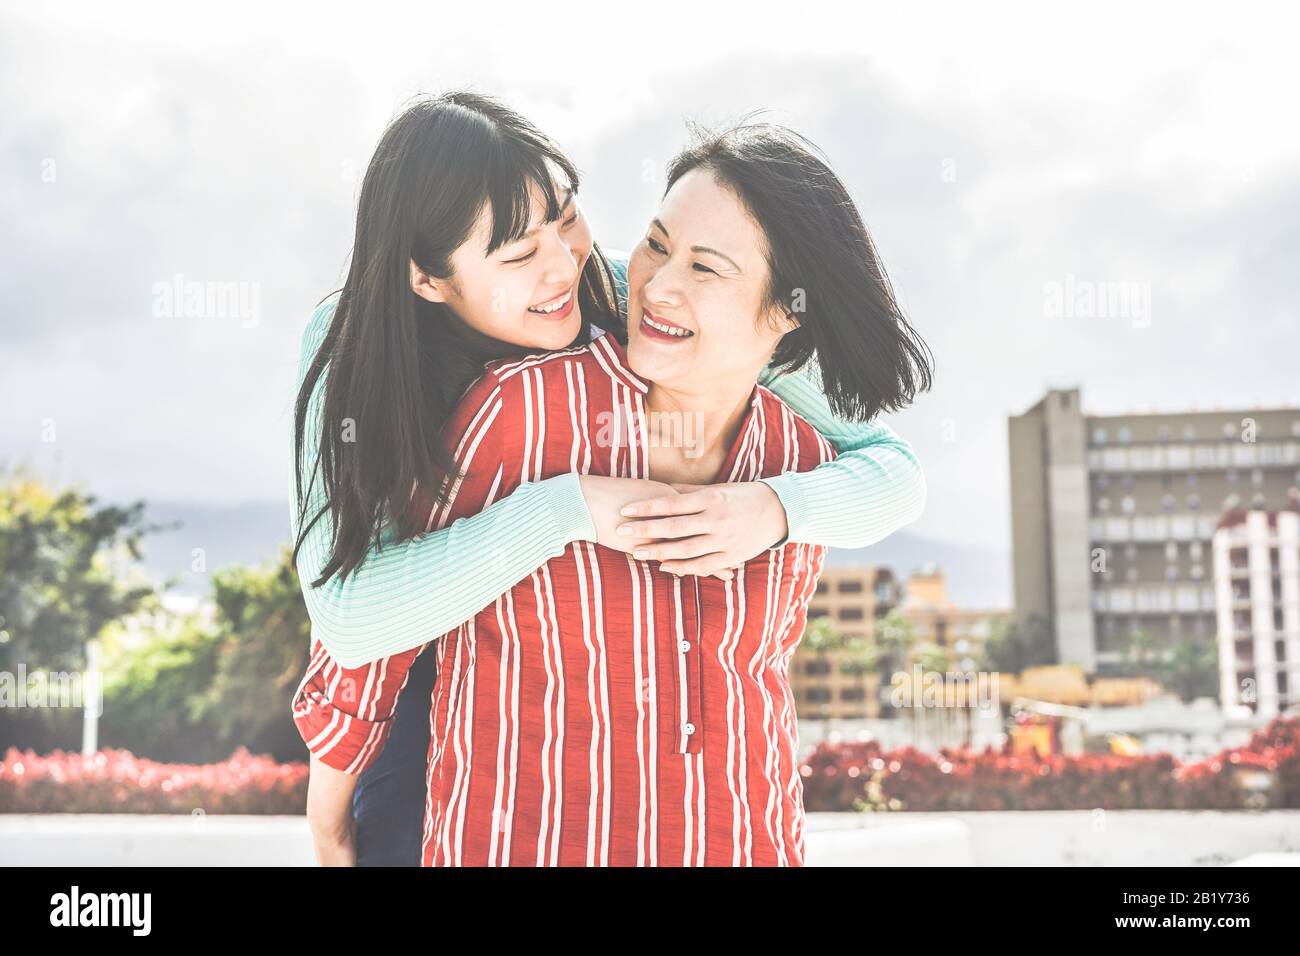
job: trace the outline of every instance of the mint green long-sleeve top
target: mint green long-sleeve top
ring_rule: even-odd
[[[314,523],[298,555],[298,572],[314,636],[343,667],[353,667],[418,646],[456,628],[572,542],[595,539],[595,529],[575,472],[520,485],[512,494],[474,516],[462,518],[443,529],[398,543],[390,532],[381,533],[380,543],[345,580],[336,574],[318,588],[312,587],[332,552],[332,531],[328,516]],[[924,508],[927,484],[912,447],[885,424],[837,419],[825,396],[815,358],[795,373],[776,374],[769,366],[758,378],[828,439],[838,456],[813,470],[764,478],[785,507],[789,541],[847,548],[866,547],[918,518]],[[302,336],[297,378],[298,390],[329,326],[338,297],[333,295],[315,310]],[[304,448],[312,458],[319,443],[324,374],[317,381],[307,413]],[[626,257],[611,255],[621,309],[626,299]],[[309,483],[307,516],[314,516],[326,501],[318,480]],[[290,524],[295,541],[299,532],[296,493],[291,477]],[[304,476],[312,476],[311,457],[304,457]]]

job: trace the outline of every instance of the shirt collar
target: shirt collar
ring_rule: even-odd
[[[643,394],[649,390],[649,383],[633,373],[627,362],[625,349],[612,335],[602,334],[592,339],[590,347],[593,354],[599,363],[613,376],[629,387]]]
[[[643,394],[647,393],[650,383],[636,375],[627,362],[625,349],[615,337],[602,331],[601,335],[593,333],[591,349],[598,362],[613,376],[631,388]],[[736,460],[746,446],[762,440],[762,435],[754,437],[753,433],[759,428],[759,417],[764,387],[756,383],[750,395],[749,408],[717,479],[726,482],[735,467]],[[754,480],[756,476],[749,473],[755,469],[748,460],[741,470],[739,480]]]

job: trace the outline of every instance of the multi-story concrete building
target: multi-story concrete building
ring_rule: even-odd
[[[947,594],[945,574],[930,564],[908,577],[900,610],[917,644],[931,644],[947,650],[952,668],[962,671],[976,670],[981,653],[995,623],[1010,618],[1010,610],[969,609],[955,606]]]
[[[868,644],[874,642],[877,620],[897,606],[900,597],[897,582],[891,569],[882,567],[842,567],[826,566],[823,571],[809,609],[809,622],[821,618],[829,619],[837,633],[849,639],[857,638]],[[846,673],[842,666],[846,655],[839,652],[816,653],[803,644],[791,661],[790,680],[799,717],[856,718],[879,716],[879,676],[874,673]]]
[[[847,639],[858,639],[868,646],[877,644],[879,620],[896,608],[910,628],[914,645],[931,644],[948,651],[952,670],[974,670],[984,644],[995,621],[1009,617],[1009,610],[972,610],[954,606],[947,594],[944,574],[930,565],[911,575],[901,589],[891,569],[882,567],[826,567],[809,610],[809,620],[828,619],[837,633]],[[800,717],[846,719],[881,717],[880,678],[878,671],[853,672],[842,667],[849,654],[840,651],[816,652],[804,644],[792,660],[790,679]]]
[[[1216,592],[1220,699],[1225,708],[1243,707],[1269,720],[1292,705],[1300,704],[1300,512],[1300,502],[1294,494],[1289,508],[1274,511],[1233,508],[1224,513],[1213,536],[1213,579]]]
[[[1097,416],[1084,414],[1078,389],[1052,390],[1026,413],[1009,419],[1009,441],[1015,614],[1020,619],[1039,613],[1053,629],[1061,664],[1078,664],[1088,673],[1104,673],[1121,663],[1128,636],[1142,629],[1164,646],[1188,639],[1212,648],[1216,631],[1215,591],[1212,580],[1210,544],[1224,500],[1234,492],[1253,508],[1282,507],[1289,489],[1300,483],[1300,409],[1284,408]]]

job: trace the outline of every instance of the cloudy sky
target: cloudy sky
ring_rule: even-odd
[[[1295,123],[1297,13],[1286,4],[1079,4],[1044,12],[1041,4],[960,6],[801,4],[613,4],[467,4],[462,15],[444,5],[218,4],[205,16],[171,5],[11,5],[0,17],[0,377],[0,457],[112,499],[271,506],[287,500],[292,387],[300,332],[315,303],[340,282],[348,255],[357,182],[383,125],[411,95],[464,86],[500,95],[557,137],[584,170],[583,204],[605,246],[627,248],[653,213],[662,185],[651,176],[683,141],[686,118],[719,121],[759,108],[817,140],[852,189],[912,320],[937,355],[937,386],[888,422],[914,444],[929,475],[929,511],[910,531],[957,545],[1005,550],[1009,539],[1005,418],[1032,405],[1048,387],[1080,386],[1088,412],[1300,404],[1297,261],[1300,257],[1300,124]],[[1150,320],[1048,314],[1045,290],[1069,283],[1134,283],[1149,294]],[[157,289],[179,277],[186,281],[246,283],[258,319],[157,314]]]

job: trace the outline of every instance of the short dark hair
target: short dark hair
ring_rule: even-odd
[[[768,302],[797,317],[801,327],[785,334],[774,353],[771,364],[782,371],[795,371],[816,355],[828,401],[840,417],[866,421],[882,410],[898,410],[912,403],[916,393],[930,388],[933,374],[933,354],[903,315],[874,244],[849,193],[815,144],[800,134],[780,125],[744,121],[717,132],[692,124],[693,141],[669,163],[665,193],[688,171],[704,169],[737,195],[764,234],[770,277]]]

